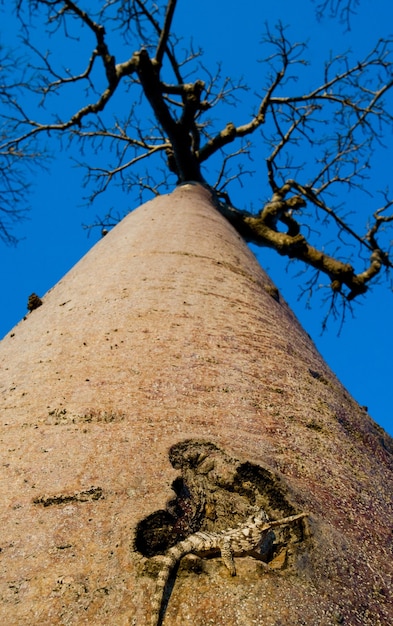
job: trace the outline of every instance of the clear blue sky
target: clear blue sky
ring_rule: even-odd
[[[256,89],[259,74],[263,79],[263,68],[258,62],[264,55],[260,43],[266,20],[273,26],[279,19],[289,25],[288,36],[297,41],[307,41],[310,65],[305,79],[311,85],[320,78],[323,62],[331,51],[336,54],[350,50],[361,59],[379,37],[387,37],[393,29],[393,5],[391,0],[362,0],[357,14],[353,17],[350,32],[346,32],[340,23],[327,19],[317,23],[310,0],[265,2],[260,0],[226,1],[199,0],[194,2],[179,0],[179,10],[176,23],[177,29],[186,37],[192,36],[195,45],[204,48],[206,65],[211,67],[216,61],[223,61],[223,74],[239,77]],[[112,206],[122,213],[138,206],[136,195],[125,195],[119,188],[113,187],[91,207],[83,206],[86,192],[82,187],[83,172],[71,164],[66,153],[56,150],[55,157],[48,165],[48,171],[37,171],[29,198],[31,209],[27,220],[19,224],[13,233],[21,239],[16,248],[0,245],[2,268],[1,278],[0,337],[5,336],[26,313],[27,298],[32,291],[42,296],[87,252],[100,236],[99,230],[85,231],[81,225],[93,222],[96,214],[102,215]],[[386,282],[376,287],[356,305],[354,320],[349,316],[339,337],[338,325],[331,322],[326,332],[321,336],[322,308],[319,294],[312,302],[312,309],[308,310],[302,300],[298,303],[299,283],[295,276],[299,268],[286,272],[286,261],[271,252],[253,248],[264,268],[268,271],[331,367],[359,403],[368,406],[371,416],[393,435],[393,382],[392,371],[393,337],[392,328],[393,296]],[[370,175],[373,191],[386,188],[392,178],[392,133],[386,137],[386,150],[377,155]],[[267,197],[266,179],[246,180],[244,189],[230,194],[240,208]],[[0,45],[19,46],[12,18],[0,16]],[[380,206],[381,201],[364,196],[364,206],[351,206],[351,199],[343,188],[342,202],[349,203],[348,208],[356,212],[364,211],[363,217]],[[246,122],[252,106],[253,88],[247,93],[238,94],[244,102],[235,113],[243,115]],[[64,46],[57,51],[66,59],[70,51]],[[96,2],[80,2],[81,6],[102,5]]]

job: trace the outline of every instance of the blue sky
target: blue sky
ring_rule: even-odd
[[[243,0],[240,6],[237,0],[188,2],[180,0],[175,26],[185,38],[192,36],[195,45],[203,47],[206,65],[211,67],[218,61],[223,61],[223,74],[242,78],[252,88],[239,96],[243,101],[234,114],[246,121],[252,107],[253,93],[263,79],[263,66],[258,62],[264,55],[261,40],[266,20],[272,26],[280,19],[289,26],[288,35],[293,41],[308,41],[307,57],[310,63],[302,80],[309,86],[318,82],[323,64],[330,52],[341,53],[350,49],[361,58],[374,44],[379,37],[388,37],[393,29],[393,6],[390,0],[362,0],[358,13],[353,17],[350,32],[346,32],[342,25],[326,18],[320,22],[315,19],[314,8],[309,0],[277,0],[273,4],[256,0]],[[54,148],[54,158],[48,165],[48,171],[36,170],[29,198],[31,209],[26,220],[17,226],[14,233],[21,240],[15,248],[0,243],[2,270],[1,277],[0,337],[5,336],[26,313],[27,298],[32,291],[42,296],[81,258],[100,237],[99,230],[84,230],[81,225],[94,222],[96,215],[104,215],[111,206],[123,213],[138,206],[137,194],[128,194],[114,186],[92,206],[86,206],[84,200],[83,171],[70,163],[67,153]],[[287,271],[287,262],[270,251],[253,248],[262,265],[269,273],[330,366],[359,403],[368,406],[371,416],[393,435],[393,385],[391,359],[393,351],[392,315],[393,311],[393,296],[386,281],[377,286],[354,306],[354,319],[349,316],[338,337],[339,325],[331,322],[326,332],[321,336],[321,325],[324,314],[321,304],[321,293],[316,295],[309,310],[303,300],[298,301],[300,283],[296,276],[298,266]],[[384,149],[377,155],[369,174],[373,193],[386,187],[392,177],[392,134],[387,133]],[[244,189],[235,189],[231,197],[240,209],[267,197],[266,179],[251,177],[245,181]],[[0,45],[18,47],[14,22],[6,14],[0,22]],[[382,203],[376,196],[356,198],[356,212],[372,213]],[[64,45],[56,48],[65,59],[69,54],[69,48]],[[351,204],[353,200],[343,188],[342,202]],[[97,5],[93,2],[84,2],[82,6]],[[223,117],[223,124],[230,120]]]

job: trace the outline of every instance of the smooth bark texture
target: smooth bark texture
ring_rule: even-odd
[[[138,208],[102,240],[43,298],[43,305],[30,313],[0,344],[1,382],[1,483],[0,622],[6,624],[143,626],[149,619],[157,571],[134,543],[136,529],[147,516],[165,508],[182,465],[184,485],[201,489],[191,498],[180,494],[183,505],[209,498],[198,522],[210,529],[226,527],[248,503],[263,501],[270,516],[277,519],[293,512],[309,512],[309,517],[287,548],[283,544],[265,567],[251,557],[236,558],[237,576],[231,578],[219,559],[202,560],[200,567],[180,567],[164,618],[164,625],[330,625],[338,623],[371,626],[392,624],[392,543],[393,443],[338,382],[237,233],[216,210],[205,187],[189,184]],[[195,455],[186,458],[187,445],[175,447],[190,438]]]

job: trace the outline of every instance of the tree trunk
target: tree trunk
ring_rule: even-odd
[[[272,520],[303,512],[309,517],[268,533],[258,558],[236,556],[237,576],[232,578],[219,558],[184,558],[166,593],[168,601],[163,616],[163,625],[301,625],[386,625],[392,623],[392,493],[393,441],[353,400],[325,364],[312,343],[240,237],[214,207],[207,189],[190,183],[135,210],[90,251],[43,299],[43,305],[30,313],[1,343],[1,551],[0,622],[4,624],[139,626],[149,623],[160,560],[153,557],[198,530],[217,532],[241,524],[256,508],[263,507]]]

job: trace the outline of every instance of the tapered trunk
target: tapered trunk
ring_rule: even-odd
[[[235,558],[237,577],[231,578],[219,558],[182,561],[162,619],[165,625],[331,625],[337,623],[365,625],[392,624],[392,543],[393,443],[338,382],[240,237],[216,210],[206,189],[191,183],[138,208],[102,240],[43,298],[43,305],[30,313],[0,344],[1,382],[1,547],[0,624],[139,625],[149,623],[159,561],[153,557],[196,530],[216,531],[242,524],[253,509],[262,506],[273,520],[305,511],[309,516],[293,527],[276,530],[260,553],[265,564],[251,556]]]

